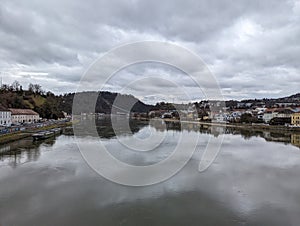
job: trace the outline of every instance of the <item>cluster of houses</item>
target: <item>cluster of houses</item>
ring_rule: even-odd
[[[22,109],[8,108],[8,109],[1,106],[0,107],[0,126],[3,127],[9,127],[13,125],[17,125],[27,123],[34,123],[39,121],[40,119],[40,117],[38,113],[30,109]]]
[[[239,122],[242,117],[243,114],[247,114],[251,116],[252,118],[257,120],[257,122],[261,122],[269,124],[289,124],[297,126],[300,126],[300,108],[282,107],[280,108],[266,108],[244,109],[236,109],[232,111],[229,111],[221,113],[216,113],[214,114],[210,112],[210,118],[215,121],[220,122]]]
[[[176,116],[176,111],[173,110],[165,111],[160,110],[156,111],[151,111],[148,116],[151,118],[155,117],[166,118],[176,118],[179,114],[181,119],[211,121],[223,123],[234,122],[242,122],[243,115],[247,114],[253,121],[270,124],[274,123],[280,125],[289,124],[297,126],[300,126],[300,107],[293,107],[285,106],[269,108],[261,107],[251,108],[231,109],[225,108],[220,111],[215,112],[208,109],[204,110],[200,110],[193,106],[189,106],[186,111],[181,110]]]

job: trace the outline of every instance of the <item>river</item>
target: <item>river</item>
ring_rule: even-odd
[[[189,124],[168,123],[165,128],[162,122],[150,125],[146,122],[132,121],[131,126],[134,136],[145,137],[150,131],[164,135],[165,139],[154,152],[131,152],[119,143],[107,120],[99,120],[98,130],[101,141],[108,147],[112,155],[128,164],[143,165],[153,164],[166,158],[170,155],[181,135],[191,140],[200,138],[192,158],[183,169],[170,179],[154,185],[142,187],[133,187],[116,184],[97,174],[84,160],[77,146],[78,139],[73,136],[62,135],[42,142],[33,142],[30,138],[0,146],[0,226],[24,225],[29,226],[37,226],[118,225],[277,225],[300,225],[300,155],[299,134],[282,134],[266,132],[251,132],[240,129],[204,126]],[[224,140],[220,151],[210,167],[202,173],[198,171],[199,162],[209,139],[218,139],[224,135]],[[96,142],[95,137],[83,133],[79,140],[89,143]],[[122,134],[121,139],[132,140],[133,134]]]

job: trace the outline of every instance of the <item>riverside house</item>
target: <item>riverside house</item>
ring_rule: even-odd
[[[0,107],[0,126],[9,127],[11,126],[12,121],[11,116],[11,112],[7,109],[1,106]]]
[[[11,112],[12,124],[27,123],[34,123],[39,121],[40,119],[39,114],[36,112],[30,109],[17,109],[11,108],[9,109]]]
[[[263,117],[262,117],[265,122],[268,123],[274,118],[291,118],[293,113],[296,112],[289,108],[270,108],[265,111]]]
[[[272,119],[276,117],[277,117],[278,113],[279,112],[274,110],[276,109],[268,109],[264,112],[263,119],[265,123],[269,123],[271,120]]]
[[[291,124],[296,126],[300,126],[300,112],[292,114],[292,117]]]

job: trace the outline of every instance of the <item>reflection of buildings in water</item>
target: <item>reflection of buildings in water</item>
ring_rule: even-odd
[[[271,135],[269,131],[263,131],[263,137],[266,139],[271,139]]]
[[[233,127],[214,126],[210,125],[184,122],[170,121],[159,120],[155,120],[145,121],[142,122],[138,120],[130,120],[129,122],[132,133],[138,132],[142,128],[149,125],[157,130],[157,131],[162,132],[171,130],[174,131],[189,131],[199,132],[202,134],[210,134],[216,137],[222,134],[240,135],[245,139],[249,139],[252,137],[262,137],[267,141],[274,142],[291,143],[291,134],[284,132],[279,132],[255,130],[251,130],[243,128]],[[112,129],[110,119],[105,119],[96,121],[97,122],[98,136],[103,137],[109,138],[115,136],[115,131]],[[127,134],[123,130],[122,123],[126,122],[120,118],[121,122],[119,126],[121,127],[119,133],[125,135]],[[84,124],[80,124],[85,128],[90,126],[88,119]],[[292,144],[299,145],[300,141],[294,140]],[[95,123],[92,120],[91,123]],[[84,135],[85,130],[83,130]]]
[[[181,127],[182,127],[183,130],[186,130],[190,132],[193,131],[198,131],[199,129],[199,125],[194,123],[182,123]]]
[[[199,130],[200,133],[203,134],[210,134],[211,132],[210,131],[210,127],[212,126],[204,125],[200,125]]]
[[[39,149],[35,149],[31,150],[21,151],[15,152],[17,151],[11,152],[7,152],[0,155],[0,162],[2,162],[6,163],[14,168],[18,166],[27,162],[30,162],[37,161],[40,155],[40,153]]]
[[[166,130],[167,123],[166,125],[165,122],[162,120],[150,120],[149,125],[154,128],[158,131],[162,132]]]
[[[10,145],[6,145],[4,146],[0,146],[0,154],[5,153],[11,150],[10,147]]]
[[[291,143],[291,136],[289,134],[283,133],[274,132],[270,132],[269,136],[265,137],[264,136],[265,140],[270,141],[276,142]]]
[[[38,160],[40,156],[40,146],[43,145],[53,146],[55,142],[55,138],[51,138],[51,139],[45,141],[33,142],[32,139],[25,139],[13,142],[4,146],[0,146],[0,163],[5,163],[15,168],[16,167],[27,162],[33,162]]]
[[[185,131],[192,132],[190,131],[199,132],[202,134],[211,134],[217,137],[218,136],[225,133],[226,132],[226,128],[225,127],[221,127],[206,125],[204,125],[196,123],[176,122],[172,122],[160,120],[152,120],[154,121],[150,121],[150,126],[154,127],[154,128],[159,131],[172,130],[181,131]]]
[[[300,134],[292,134],[291,137],[291,143],[295,146],[300,148]]]
[[[167,131],[170,130],[174,130],[181,131],[179,130],[183,129],[181,123],[177,122],[170,122],[162,120],[151,120],[149,123],[150,126],[154,128],[158,131],[163,132],[167,130]]]
[[[224,134],[225,133],[225,129],[227,128],[221,127],[211,126],[210,131],[211,129],[211,134],[212,134],[216,137],[217,137],[221,134]]]
[[[161,120],[153,120],[151,121],[150,122],[150,126],[154,127],[157,131],[161,131],[162,132],[166,130],[186,131],[190,132],[192,131],[196,132],[200,132],[202,134],[211,134],[215,136],[218,136],[225,133],[226,129],[225,127],[221,127],[206,125],[204,125],[196,123],[176,122],[165,121]]]

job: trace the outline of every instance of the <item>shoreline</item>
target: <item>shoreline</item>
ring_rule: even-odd
[[[261,124],[257,124],[223,123],[212,122],[196,121],[188,121],[176,119],[167,119],[155,118],[151,119],[147,118],[136,117],[132,117],[131,119],[143,121],[149,121],[151,120],[178,123],[203,125],[208,126],[235,128],[251,131],[259,131],[263,132],[266,131],[270,132],[287,133],[293,133],[300,134],[300,127],[290,127],[279,125],[277,126],[273,125]],[[2,135],[0,137],[0,145],[6,144],[12,142],[26,138],[31,137],[33,133],[41,130],[45,130],[59,127],[60,128],[71,126],[75,122],[67,122],[62,124],[55,124],[39,128],[37,128],[25,131],[20,131],[8,134]]]
[[[289,132],[300,133],[300,127],[289,127],[281,125],[277,125],[257,124],[251,124],[231,123],[220,123],[214,122],[194,121],[188,121],[176,119],[167,119],[153,118],[155,119],[150,119],[153,120],[161,121],[160,120],[167,122],[182,123],[190,123],[194,124],[211,126],[222,127],[236,128],[248,130],[253,131],[264,131],[283,132]],[[142,118],[135,118],[138,120],[146,120],[150,121],[150,120],[145,118],[141,119]]]
[[[33,136],[31,134],[41,130],[46,130],[56,128],[61,128],[69,126],[73,125],[72,124],[72,122],[65,122],[67,123],[59,124],[55,124],[43,127],[33,129],[25,131],[20,131],[12,133],[6,134],[0,136],[0,145],[6,144],[12,142],[16,141],[26,138]]]

